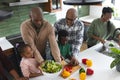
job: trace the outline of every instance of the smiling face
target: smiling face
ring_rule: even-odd
[[[102,11],[102,15],[101,20],[104,22],[106,22],[110,20],[112,16],[113,10],[111,7],[104,7]]]
[[[106,13],[104,14],[103,15],[103,19],[105,22],[110,20],[112,16],[112,13]]]

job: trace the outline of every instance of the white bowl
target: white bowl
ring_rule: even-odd
[[[59,72],[53,73],[48,73],[43,71],[43,75],[45,75],[45,76],[54,78],[57,77],[61,74],[62,70],[62,68]]]
[[[106,48],[116,47],[116,49],[119,45],[114,41],[112,40],[110,41],[106,41],[104,45],[105,45]],[[113,46],[110,46],[111,43]]]
[[[59,76],[62,71],[62,64],[61,64],[57,62],[54,63],[56,64],[60,64],[61,65],[61,69],[57,72],[51,73],[53,72],[45,72],[42,67],[41,65],[41,67],[43,74],[44,75],[48,77],[53,77],[51,78]],[[44,63],[43,63],[44,65],[46,64]],[[50,70],[52,70],[51,67]],[[53,70],[54,72],[54,69]]]

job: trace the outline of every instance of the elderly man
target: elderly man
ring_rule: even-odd
[[[58,31],[63,30],[61,29],[66,30],[67,30],[69,34],[68,37],[68,43],[72,45],[72,52],[71,63],[78,64],[78,62],[75,58],[74,55],[75,57],[76,53],[79,53],[81,45],[82,45],[83,40],[84,26],[82,22],[77,19],[78,13],[77,15],[77,11],[73,8],[72,8],[68,9],[68,10],[66,14],[66,18],[61,19],[54,24],[56,33],[58,33]]]
[[[30,19],[29,19],[25,21],[21,24],[21,31],[22,37],[25,43],[29,44],[33,50],[34,52],[34,56],[39,63],[42,63],[40,62],[44,61],[46,54],[45,55],[45,50],[47,42],[48,41],[49,41],[52,54],[53,57],[55,61],[60,62],[61,62],[60,53],[55,37],[54,29],[51,24],[43,19],[43,15],[42,11],[40,7],[34,7],[36,8],[32,8],[30,14]]]

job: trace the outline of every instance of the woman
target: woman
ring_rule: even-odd
[[[9,72],[12,76],[14,79],[15,80],[29,80],[29,79],[24,77],[20,77],[16,71],[12,63],[8,58],[3,52],[1,48],[0,46],[0,80],[11,80],[9,79],[8,78],[8,74],[7,76],[5,70]]]
[[[102,15],[101,18],[98,18],[94,20],[90,26],[90,29],[89,27],[87,34],[88,32],[88,38],[87,42],[88,48],[93,46],[99,42],[103,43],[104,44],[105,43],[105,39],[107,39],[111,36],[112,36],[115,29],[115,27],[111,21],[108,21],[111,19],[113,11],[112,8],[108,7],[104,7],[102,11]]]

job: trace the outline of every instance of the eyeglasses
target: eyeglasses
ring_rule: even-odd
[[[76,19],[71,19],[67,17],[66,16],[66,20],[68,20],[72,22]]]

